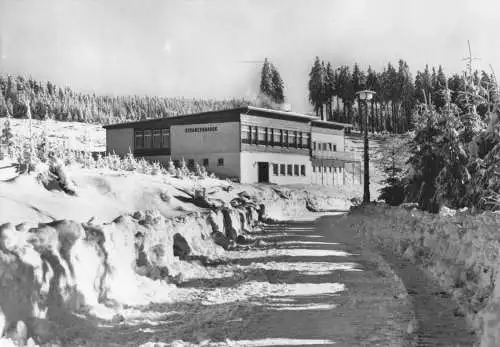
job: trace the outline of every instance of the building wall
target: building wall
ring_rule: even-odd
[[[249,125],[263,127],[275,128],[279,129],[305,132],[309,132],[310,130],[309,124],[306,122],[302,122],[286,120],[268,118],[251,115],[241,114],[241,125]]]
[[[118,129],[106,129],[106,152],[110,154],[114,152],[118,155],[122,156],[134,150],[134,133],[133,128],[122,128]]]
[[[166,166],[171,158],[174,161],[184,159],[187,165],[190,159],[191,159],[197,162],[201,165],[203,164],[203,159],[209,159],[209,164],[207,168],[208,172],[213,173],[222,178],[226,178],[230,177],[239,179],[240,171],[239,172],[240,160],[239,153],[209,153],[207,154],[187,154],[165,155],[156,155],[144,156],[144,158],[150,161],[157,161]],[[217,165],[219,157],[224,159],[224,166],[219,166]]]
[[[258,162],[269,162],[269,179],[270,183],[281,184],[306,184],[310,183],[312,171],[311,161],[308,155],[275,153],[255,152],[242,152],[240,162],[241,162],[240,181],[243,183],[258,183]],[[277,175],[279,176],[273,175],[273,164],[299,165],[299,176]],[[306,171],[306,176],[300,176],[300,165],[305,165]]]
[[[344,131],[342,130],[329,129],[311,126],[311,147],[313,147],[312,143],[332,143],[332,145],[336,145],[336,152],[342,152],[345,150],[344,145]],[[314,151],[313,149],[313,156],[323,156],[328,157],[331,152],[316,149],[318,150]]]
[[[215,153],[236,153],[240,151],[240,122],[229,122],[227,123],[211,123],[201,124],[175,125],[171,126],[171,151],[172,155],[189,155]],[[186,129],[200,129],[203,128],[217,128],[217,131],[196,131],[186,132]]]
[[[344,185],[344,175],[345,171],[343,167],[341,166],[315,166],[315,172],[311,171],[311,183],[320,185],[331,186]],[[332,168],[330,172],[330,167]]]

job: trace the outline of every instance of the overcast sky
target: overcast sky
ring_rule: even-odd
[[[111,94],[138,94],[214,98],[223,98],[235,96],[253,97],[258,89],[260,62],[267,57],[276,65],[286,85],[285,96],[294,111],[308,111],[307,90],[308,73],[316,55],[337,65],[359,63],[364,69],[371,65],[379,70],[388,60],[396,63],[399,58],[405,59],[414,72],[428,64],[433,65],[442,64],[446,72],[461,71],[467,51],[467,38],[471,41],[474,56],[482,57],[481,64],[486,69],[490,63],[500,71],[499,31],[500,27],[500,2],[496,0],[357,0],[133,0],[0,0],[0,72],[30,74],[36,79],[50,80],[77,90]]]

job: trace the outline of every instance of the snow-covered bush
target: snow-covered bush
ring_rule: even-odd
[[[167,171],[170,175],[175,176],[177,172],[173,161],[172,162],[172,158],[170,158],[167,165]]]

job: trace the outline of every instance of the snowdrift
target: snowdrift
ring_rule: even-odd
[[[201,213],[197,212],[179,217],[166,217],[151,211],[143,211],[121,216],[109,223],[99,224],[78,223],[69,219],[39,224],[31,228],[24,224],[14,225],[9,223],[0,225],[0,335],[23,346],[30,337],[39,344],[57,338],[58,328],[74,319],[74,313],[85,313],[104,319],[115,319],[123,306],[144,305],[154,302],[168,302],[170,289],[175,289],[175,280],[183,276],[189,276],[189,264],[180,259],[204,262],[223,257],[224,251],[221,242],[227,247],[242,238],[244,233],[255,227],[261,214],[254,202],[239,198],[238,207],[230,207]]]
[[[420,265],[430,272],[458,301],[464,312],[456,312],[466,316],[479,337],[481,347],[500,346],[500,214],[488,212],[480,214],[472,214],[466,211],[453,211],[444,209],[440,215],[434,215],[413,209],[391,208],[384,205],[372,205],[353,209],[342,221],[354,228],[363,235],[365,239],[386,248]]]

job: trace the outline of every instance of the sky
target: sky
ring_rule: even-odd
[[[316,56],[335,65],[359,63],[364,70],[370,65],[379,71],[389,60],[395,64],[401,58],[406,60],[414,73],[428,65],[442,64],[446,73],[459,72],[464,68],[463,58],[468,54],[467,39],[471,42],[473,56],[480,57],[479,66],[488,70],[490,64],[500,70],[500,50],[499,39],[500,1],[494,0],[273,0],[0,0],[0,73],[20,73],[44,81],[48,80],[80,91],[114,95],[129,94],[206,98],[255,97],[258,91],[260,71],[263,59],[267,56],[277,68],[285,83],[285,98],[295,112],[311,111],[307,93],[308,74]]]

